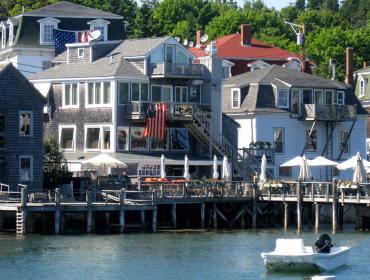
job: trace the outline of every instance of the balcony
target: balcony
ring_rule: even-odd
[[[193,113],[196,107],[199,107],[203,110],[207,112],[211,112],[211,109],[210,105],[190,102],[166,102],[166,121],[193,121]],[[148,108],[149,104],[154,104],[154,102],[147,102],[137,101],[135,102],[133,101],[128,104],[127,119],[134,121],[145,121],[147,108]]]
[[[351,121],[356,120],[357,114],[356,105],[332,105],[310,104],[301,104],[299,111],[297,105],[295,111],[293,105],[292,116],[303,120],[307,120],[312,121],[310,120],[325,121]]]
[[[200,79],[203,77],[203,73],[204,65],[198,64],[190,64],[172,63],[168,63],[161,62],[157,63],[152,63],[150,66],[150,74],[152,78],[193,78]]]

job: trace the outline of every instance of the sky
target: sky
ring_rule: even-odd
[[[279,10],[283,7],[289,6],[287,5],[290,3],[292,3],[296,1],[294,0],[263,0],[264,3],[269,7],[273,7]],[[239,6],[242,6],[244,4],[244,0],[237,0]]]

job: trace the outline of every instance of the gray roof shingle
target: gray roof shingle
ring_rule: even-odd
[[[131,39],[126,40],[123,42],[108,55],[113,54],[119,53],[124,57],[133,57],[144,56],[150,52],[164,42],[170,38],[171,37],[157,37],[153,38]]]
[[[83,6],[65,1],[61,1],[54,4],[50,5],[31,11],[24,13],[23,15],[28,16],[32,16],[55,17],[80,17],[89,18],[87,17],[94,18],[112,18],[121,19],[124,17],[111,13],[96,9]]]

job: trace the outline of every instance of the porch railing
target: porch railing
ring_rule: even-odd
[[[159,76],[160,77],[193,77],[200,78],[204,75],[203,74],[204,65],[198,64],[171,63],[160,62],[156,63],[152,63],[151,66],[150,71],[150,75],[153,77]]]
[[[357,116],[356,105],[330,105],[308,104],[302,104],[300,109],[297,113],[299,118],[304,119],[312,120],[327,121],[348,121],[355,120]]]

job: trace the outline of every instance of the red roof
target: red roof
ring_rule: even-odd
[[[218,57],[226,59],[237,59],[260,60],[286,60],[290,57],[295,57],[300,58],[300,56],[294,53],[289,52],[285,50],[270,45],[252,38],[252,44],[247,46],[241,45],[241,34],[237,33],[238,34],[227,35],[217,39],[216,44]],[[194,48],[189,48],[190,52],[197,57],[205,56],[204,47],[200,48],[192,47]]]

